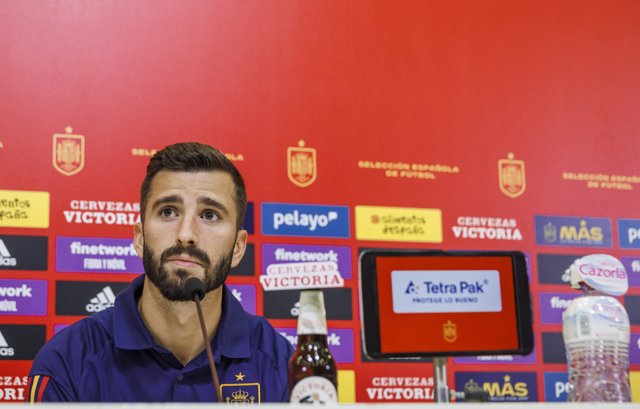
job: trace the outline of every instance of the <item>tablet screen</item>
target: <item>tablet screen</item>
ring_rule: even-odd
[[[447,356],[507,353],[514,354],[528,353],[532,347],[531,312],[525,261],[521,252],[432,252],[366,251],[361,257],[361,295],[365,344],[366,353],[373,357],[408,356]]]

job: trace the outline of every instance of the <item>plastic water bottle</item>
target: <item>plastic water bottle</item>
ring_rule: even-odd
[[[610,295],[622,295],[628,290],[628,282],[627,275],[622,264],[616,258],[606,255],[590,255],[577,260],[570,268],[572,287],[583,289],[585,295],[572,300],[563,314],[563,336],[566,347],[569,370],[569,379],[568,400],[572,402],[631,402],[631,395],[629,376],[629,355],[630,325],[628,315],[623,305]]]

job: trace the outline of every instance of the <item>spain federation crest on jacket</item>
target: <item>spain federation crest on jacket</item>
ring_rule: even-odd
[[[69,176],[76,174],[82,170],[84,166],[84,162],[85,140],[83,135],[73,134],[73,129],[69,126],[64,130],[67,133],[53,134],[53,165],[55,169],[64,175]]]
[[[235,375],[236,383],[224,383],[220,384],[220,390],[223,401],[231,405],[246,405],[261,404],[261,398],[260,383],[254,382],[250,382],[244,383],[244,378],[245,376],[241,371]]]
[[[306,187],[312,184],[317,179],[317,169],[316,150],[313,148],[305,147],[305,142],[301,140],[298,143],[298,147],[288,147],[287,154],[288,176],[291,182],[300,187]]]
[[[513,153],[509,153],[508,159],[501,159],[498,161],[500,190],[506,195],[511,198],[515,198],[523,194],[526,188],[525,171],[525,165],[523,160],[515,160]]]

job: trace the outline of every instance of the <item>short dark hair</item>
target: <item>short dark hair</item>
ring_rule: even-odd
[[[144,222],[146,206],[149,198],[151,182],[157,173],[163,170],[187,172],[220,171],[228,173],[231,177],[234,184],[235,196],[234,200],[238,211],[236,224],[239,231],[242,227],[245,215],[247,202],[245,185],[241,175],[236,167],[224,154],[214,147],[205,144],[194,142],[186,142],[170,145],[155,153],[148,163],[146,175],[141,186],[141,196],[140,211],[142,220]]]

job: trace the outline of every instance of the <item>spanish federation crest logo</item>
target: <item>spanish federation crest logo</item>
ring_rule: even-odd
[[[306,187],[312,184],[317,179],[317,170],[316,149],[305,147],[305,142],[301,139],[298,143],[298,147],[288,147],[287,151],[288,169],[288,176],[292,183],[300,187]]]
[[[498,161],[500,190],[506,195],[511,198],[515,198],[523,194],[526,188],[525,171],[525,165],[523,160],[515,160],[513,153],[509,153],[508,159],[501,159]]]
[[[556,226],[549,222],[544,227],[544,237],[546,241],[552,243],[556,241],[557,237],[557,231]]]
[[[248,383],[244,383],[244,377],[247,376],[240,371],[235,377],[236,382],[243,382],[241,383],[226,383],[220,384],[220,390],[223,401],[230,405],[252,405],[255,403],[260,404],[260,384],[255,382]]]
[[[443,336],[446,342],[452,343],[456,341],[457,339],[457,327],[455,323],[453,323],[449,320],[448,319],[447,323],[443,324]]]
[[[84,166],[84,155],[85,141],[83,135],[72,134],[73,130],[69,125],[65,130],[66,134],[53,134],[53,164],[54,168],[64,175],[69,176],[76,174],[82,170]]]

